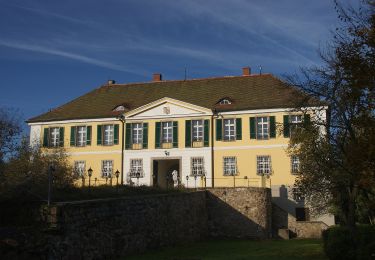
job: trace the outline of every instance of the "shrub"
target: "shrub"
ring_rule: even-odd
[[[338,259],[372,259],[375,255],[375,226],[365,225],[361,225],[357,227],[356,235],[353,235],[350,230],[346,227],[332,227],[328,229],[323,232],[324,249],[326,254],[329,258],[333,260]]]

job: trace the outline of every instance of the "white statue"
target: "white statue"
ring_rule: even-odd
[[[177,187],[178,185],[178,171],[176,170],[175,169],[172,173],[172,178],[174,185],[174,187]]]

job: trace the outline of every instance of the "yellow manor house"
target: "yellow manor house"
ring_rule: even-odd
[[[162,80],[161,74],[154,74],[152,82],[141,83],[119,84],[110,79],[106,84],[51,111],[28,120],[30,127],[30,141],[32,145],[40,145],[47,148],[64,147],[77,173],[87,177],[88,168],[92,169],[91,185],[116,183],[116,171],[119,176],[119,182],[125,184],[167,187],[182,185],[188,188],[203,187],[244,187],[251,186],[271,188],[275,203],[297,216],[301,220],[309,219],[308,210],[290,193],[299,167],[298,157],[288,155],[286,151],[292,129],[306,120],[325,119],[325,112],[317,108],[318,103],[306,108],[308,112],[303,115],[294,111],[296,101],[305,97],[302,93],[269,74],[255,75],[250,73],[250,68],[246,67],[242,71],[242,76],[230,76],[214,78],[179,80]],[[325,223],[332,224],[332,218],[326,218]]]

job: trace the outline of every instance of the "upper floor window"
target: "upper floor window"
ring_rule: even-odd
[[[117,124],[108,124],[104,125],[98,125],[97,128],[97,144],[100,145],[107,145],[105,146],[112,145],[117,145],[119,140],[118,133],[119,135],[119,125]]]
[[[236,157],[232,156],[230,157],[224,157],[223,160],[223,164],[224,176],[230,176],[237,175],[238,171],[237,166],[237,162]]]
[[[86,130],[86,126],[78,126],[77,129],[77,146],[85,146],[86,144],[86,136],[87,132]]]
[[[141,123],[133,123],[132,126],[132,143],[135,144],[142,144],[143,140],[143,124]]]
[[[162,122],[162,143],[172,143],[173,139],[173,126],[171,121],[167,121],[169,122]]]
[[[191,175],[194,176],[201,176],[205,175],[204,166],[204,158],[202,157],[192,157],[191,160]]]
[[[269,156],[257,156],[257,174],[260,175],[270,175],[271,173],[271,157]]]
[[[203,141],[203,120],[192,120],[192,138],[193,142],[199,142]]]
[[[298,156],[291,156],[291,173],[293,174],[297,174],[299,172],[300,166],[300,161]]]
[[[130,177],[143,177],[143,160],[141,159],[131,159],[130,162]]]
[[[102,177],[104,178],[106,177],[111,178],[111,177],[113,173],[113,161],[111,160],[103,160],[102,163],[102,169],[101,174],[102,172]]]
[[[82,147],[87,145],[91,145],[91,126],[72,126],[71,128],[71,132],[70,145],[73,146],[77,146]]]
[[[49,128],[44,128],[43,145],[45,147],[62,147],[64,144],[64,127],[51,127]]]
[[[292,135],[294,130],[298,128],[298,126],[302,124],[302,115],[290,115],[289,120],[290,128],[290,132]]]
[[[269,135],[269,122],[268,117],[258,117],[256,118],[257,122],[257,139],[268,139]]]
[[[79,177],[83,177],[85,176],[86,162],[84,161],[74,161],[74,173],[77,174],[75,175]]]
[[[291,133],[292,135],[294,131],[303,124],[307,124],[308,125],[310,121],[310,115],[308,114],[304,114],[306,115],[284,115],[283,118],[283,129],[284,137],[290,137]]]
[[[224,119],[224,140],[229,140],[227,141],[235,140],[236,138],[236,130],[235,119]]]

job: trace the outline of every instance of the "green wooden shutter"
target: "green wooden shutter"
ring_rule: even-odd
[[[177,148],[178,146],[178,123],[179,122],[175,121],[173,123],[173,148]]]
[[[207,147],[209,146],[209,120],[204,120],[204,146]]]
[[[242,120],[241,118],[237,118],[236,121],[236,140],[242,140]]]
[[[288,115],[284,115],[283,118],[283,131],[284,137],[289,137],[290,135],[290,130],[289,117]]]
[[[250,139],[256,139],[256,118],[254,117],[250,117]]]
[[[102,145],[102,125],[98,125],[97,128],[97,145]]]
[[[92,128],[92,126],[87,126],[86,129],[86,145],[91,145]]]
[[[303,124],[304,122],[304,127],[307,127],[310,123],[310,119],[311,121],[310,116],[309,114],[305,114],[304,116],[304,120]]]
[[[125,149],[131,149],[132,143],[131,136],[132,124],[130,123],[126,123],[125,144]]]
[[[44,128],[43,144],[43,147],[48,147],[49,145],[49,128]]]
[[[143,123],[143,149],[147,149],[148,147],[148,123]]]
[[[59,146],[62,147],[64,146],[64,127],[60,127],[59,132],[60,133],[59,140]]]
[[[119,126],[120,125],[116,124],[114,126],[114,143],[116,146],[119,142]]]
[[[223,124],[222,119],[216,119],[216,140],[218,141],[222,140],[222,136]]]
[[[270,123],[270,138],[276,138],[276,127],[275,116],[271,116],[269,117]]]
[[[161,122],[156,122],[155,125],[155,148],[161,148]]]
[[[70,146],[75,146],[76,144],[76,126],[72,126],[71,128],[70,137]]]
[[[192,145],[191,132],[192,128],[191,127],[191,120],[186,120],[185,123],[185,147],[191,147]]]

